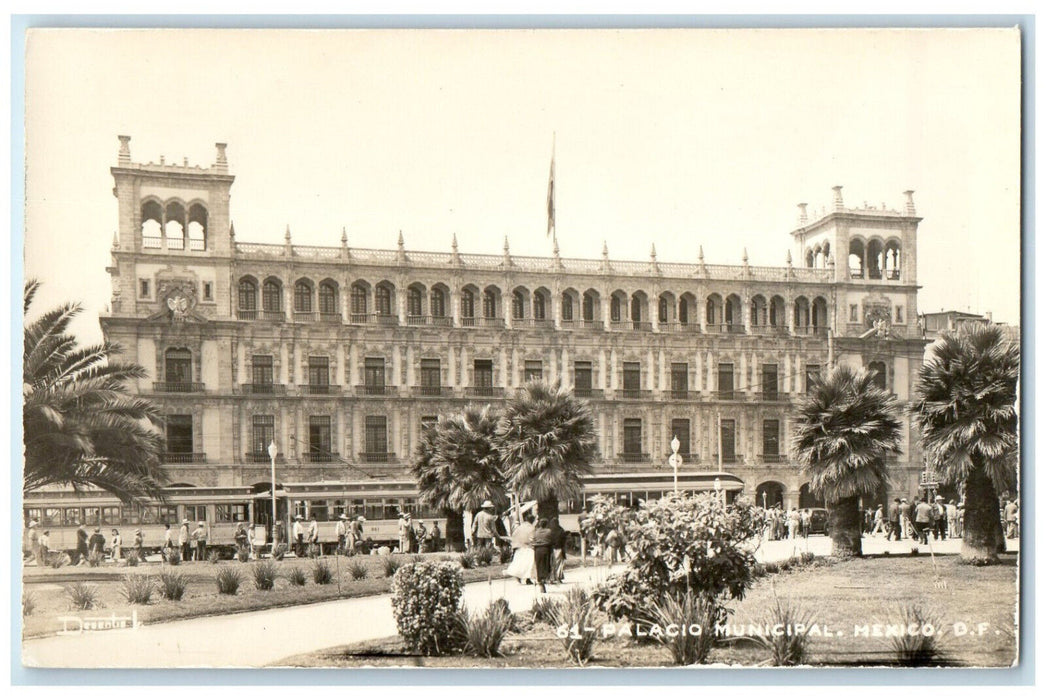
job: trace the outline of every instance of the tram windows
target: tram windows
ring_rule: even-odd
[[[215,504],[215,522],[245,522],[247,519],[247,508],[246,504]]]
[[[42,511],[42,518],[40,521],[41,526],[57,526],[60,524],[61,512],[59,508],[44,508]]]
[[[382,519],[393,520],[397,519],[401,510],[399,503],[397,499],[392,499],[390,500],[386,499],[383,508],[383,515]]]
[[[402,504],[401,511],[406,513],[410,513],[413,519],[421,516],[417,511],[416,506],[414,499],[407,498],[402,500]]]
[[[369,521],[374,520],[380,520],[384,518],[384,508],[383,503],[380,499],[376,500],[367,499],[364,505],[363,512],[365,519]]]
[[[352,517],[365,516],[365,501],[362,499],[353,499],[351,502],[351,511],[346,514]]]
[[[100,525],[100,508],[96,507],[85,507],[83,510],[83,524],[88,525]]]
[[[125,506],[121,508],[121,518],[120,522],[123,524],[129,524],[136,525],[141,523],[141,514],[137,507],[131,506]]]
[[[80,524],[82,516],[79,508],[63,508],[63,517],[62,524],[66,526],[74,526]]]
[[[103,507],[101,510],[101,525],[118,525],[120,522],[120,507],[116,506],[111,507]]]
[[[192,523],[197,523],[201,521],[207,522],[206,509],[206,505],[188,505],[184,507],[185,509],[185,519],[188,519]]]
[[[141,510],[141,524],[146,525],[159,523],[158,517],[159,511],[156,506],[144,506]]]
[[[32,521],[39,523],[41,516],[41,512],[39,508],[26,508],[24,511],[25,516],[25,520],[24,524],[27,528],[29,522]]]
[[[346,509],[346,501],[339,499],[333,501],[330,519],[335,520],[340,519],[341,514],[342,515],[350,516]]]
[[[292,517],[296,518],[300,516],[304,519],[307,515],[306,510],[306,501],[293,501],[293,509]]]
[[[158,518],[158,522],[163,523],[170,524],[173,526],[178,524],[177,510],[177,506],[168,506],[163,505],[157,506]]]
[[[310,517],[320,521],[326,521],[330,519],[329,516],[328,502],[325,500],[310,501]]]

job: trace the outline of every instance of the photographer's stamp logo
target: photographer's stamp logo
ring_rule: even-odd
[[[62,616],[57,619],[64,627],[56,633],[60,635],[79,635],[85,632],[106,631],[120,629],[137,629],[143,624],[138,621],[136,610],[132,610],[130,616],[118,616],[114,613],[108,616],[85,617],[71,616]]]

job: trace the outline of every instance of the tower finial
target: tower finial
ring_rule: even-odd
[[[835,211],[841,211],[844,207],[842,195],[842,186],[837,185],[832,188],[834,193],[834,197],[833,206]]]
[[[651,260],[656,262],[656,250],[655,245],[652,241],[650,253]]]
[[[791,251],[790,249],[786,251],[786,262],[788,267],[792,267],[792,256]]]
[[[743,250],[742,262],[747,266],[748,262],[748,258],[747,247],[744,247]]]
[[[506,255],[508,255],[509,251],[509,240],[507,234],[505,234],[503,244],[503,250]]]
[[[118,156],[118,165],[129,165],[131,156],[130,155],[129,144],[131,137],[127,135],[119,135],[118,138],[120,145]]]
[[[701,264],[703,264],[704,260],[703,245],[699,244],[699,250],[698,259]]]
[[[456,236],[456,232],[452,234],[452,249],[455,253],[458,252],[458,244]]]
[[[558,238],[553,234],[553,251],[554,257],[559,258],[560,250],[558,244]]]
[[[290,228],[288,223],[286,226],[285,237],[285,242],[288,244],[292,243],[291,242],[291,233]]]
[[[342,247],[346,247],[348,242],[347,233],[347,229],[344,225],[342,229],[341,241]]]
[[[603,258],[606,259],[608,258],[608,248],[606,240],[605,239],[603,243],[602,254]]]
[[[907,190],[903,192],[906,198],[905,213],[910,216],[916,216],[916,211],[915,206],[913,198],[914,190]]]
[[[230,241],[234,241],[235,239],[235,232],[234,223],[230,218],[230,224],[229,233]]]
[[[804,202],[798,204],[799,214],[799,225],[802,226],[806,225],[808,223],[808,219],[807,208],[808,204]]]
[[[118,247],[119,243],[118,242],[118,238],[117,233],[114,229],[113,236],[112,247],[115,251]]]

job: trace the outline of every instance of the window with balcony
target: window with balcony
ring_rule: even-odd
[[[641,390],[641,376],[640,363],[636,362],[625,362],[623,366],[623,393],[626,398],[638,398]]]
[[[805,369],[806,385],[806,394],[811,394],[814,388],[820,380],[821,374],[821,366],[818,364],[808,364]]]
[[[332,460],[331,441],[331,416],[309,416],[308,457],[311,462],[328,462]]]
[[[592,295],[586,293],[583,298],[582,307],[582,312],[583,320],[591,322],[595,319],[594,299]]]
[[[526,360],[524,367],[524,381],[528,383],[530,382],[541,381],[543,378],[543,369],[541,360]]]
[[[671,368],[671,389],[672,397],[685,399],[688,395],[688,363],[672,363]]]
[[[269,312],[279,312],[282,307],[282,291],[278,282],[271,280],[267,280],[263,285],[263,292],[262,296],[263,310]]]
[[[255,461],[264,462],[269,462],[268,448],[274,441],[274,415],[255,415],[252,419],[252,431],[251,454]]]
[[[671,435],[679,440],[679,454],[686,456],[691,455],[690,436],[690,419],[671,419],[670,430]]]
[[[533,318],[537,320],[546,320],[546,303],[545,296],[540,293],[535,293],[533,303]]]
[[[320,284],[318,296],[320,313],[327,316],[338,315],[337,290],[334,285],[325,282]]]
[[[626,460],[633,459],[638,460],[642,458],[643,449],[642,434],[642,419],[624,419],[623,430],[623,453]]]
[[[294,311],[298,313],[311,313],[312,309],[312,288],[306,281],[299,281],[295,284],[294,291]]]
[[[763,422],[763,457],[771,459],[777,459],[780,455],[780,421],[776,419],[765,419]]]
[[[719,363],[718,368],[718,388],[719,398],[729,400],[734,398],[734,367],[732,363]]]
[[[478,395],[493,395],[493,375],[492,360],[474,360],[474,380],[473,384]]]
[[[433,289],[430,294],[430,314],[435,318],[442,318],[447,316],[446,311],[445,296],[443,291],[439,289]]]
[[[191,352],[184,348],[170,348],[165,353],[165,375],[166,391],[192,392],[192,359]]]
[[[612,322],[621,322],[621,303],[620,298],[615,296],[611,298],[611,303],[610,314]]]
[[[669,318],[669,307],[667,298],[663,297],[659,297],[658,306],[658,321],[663,324],[668,322]]]
[[[460,313],[462,318],[466,318],[471,319],[475,317],[475,298],[473,292],[464,289],[461,294],[461,309]]]
[[[376,288],[375,295],[375,302],[376,312],[380,315],[388,316],[392,314],[392,299],[391,290],[388,286],[380,285]]]
[[[512,318],[515,320],[520,320],[524,318],[525,312],[525,299],[523,291],[517,291],[513,293],[512,310]]]
[[[238,288],[238,309],[245,311],[253,311],[257,310],[257,286],[253,280],[249,279],[244,279],[240,281]]]
[[[720,423],[720,435],[722,454],[722,461],[725,463],[733,463],[737,461],[736,447],[735,442],[735,421],[732,419],[723,419]]]
[[[769,401],[776,401],[778,398],[778,368],[776,364],[764,364],[762,367],[762,391],[763,399]]]
[[[366,394],[383,395],[385,388],[385,359],[381,357],[367,357],[364,363],[364,388]]]
[[[387,418],[383,415],[377,416],[366,416],[365,421],[365,448],[369,459],[373,461],[386,461],[386,456],[388,452],[387,429]]]
[[[329,361],[327,357],[323,356],[310,356],[308,362],[308,382],[310,393],[320,393],[324,394],[329,393],[330,387]]]
[[[575,361],[574,366],[574,392],[579,396],[590,396],[592,391],[592,363],[587,361]]]
[[[886,390],[887,386],[886,364],[880,361],[877,361],[869,363],[868,368],[873,377],[872,381],[875,386],[884,391]]]
[[[407,307],[407,315],[417,317],[423,315],[422,304],[422,291],[416,288],[408,288]]]
[[[183,457],[191,456],[193,452],[193,415],[168,415],[166,419],[166,451],[168,455],[176,457],[178,461],[192,461]]]
[[[682,299],[679,303],[678,312],[678,320],[681,325],[685,325],[689,324],[689,306],[686,299]]]
[[[420,386],[422,395],[439,395],[441,391],[441,363],[439,359],[422,359],[420,369]]]
[[[263,393],[267,390],[270,394],[274,383],[273,360],[273,355],[254,355],[252,358],[252,383],[254,392]]]
[[[351,286],[350,297],[351,313],[359,315],[368,313],[367,304],[367,290],[361,285],[355,284]]]
[[[562,295],[561,306],[561,319],[568,322],[573,320],[574,309],[573,299],[567,292]]]
[[[497,318],[497,298],[495,292],[491,290],[486,290],[483,295],[483,317],[486,319],[493,319]]]

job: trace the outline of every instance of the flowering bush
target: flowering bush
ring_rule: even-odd
[[[649,602],[662,600],[667,593],[677,597],[693,591],[718,607],[724,599],[741,599],[754,580],[755,553],[765,521],[756,507],[742,499],[726,505],[714,494],[684,495],[646,502],[636,511],[611,506],[604,510],[604,527],[616,527],[634,553],[627,569],[596,589],[595,598],[601,608],[613,619],[627,618],[634,623],[650,616]]]
[[[398,630],[410,649],[425,654],[443,654],[460,647],[463,641],[460,634],[459,605],[463,590],[463,578],[460,567],[450,562],[413,562],[402,565],[395,573],[392,580],[392,604]]]

